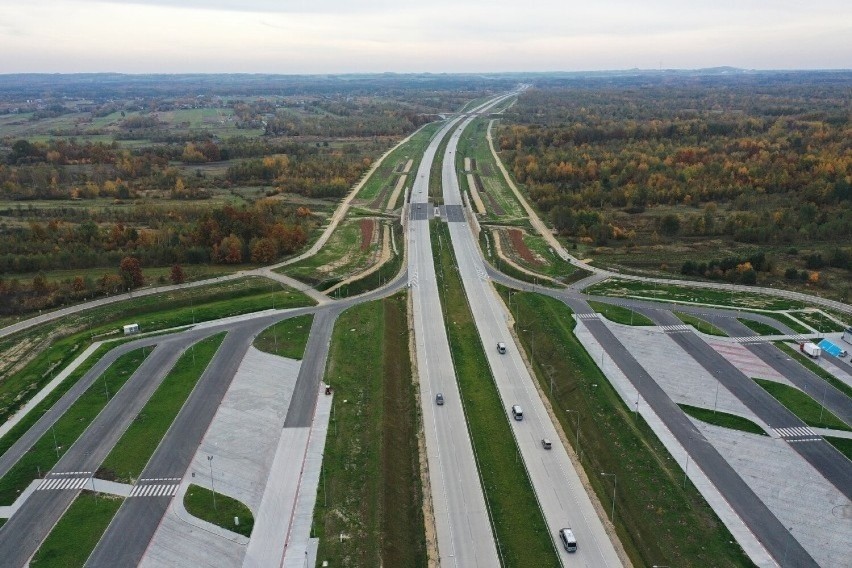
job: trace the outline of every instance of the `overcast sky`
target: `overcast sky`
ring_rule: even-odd
[[[594,70],[638,68],[697,68],[727,65],[755,69],[852,68],[852,1],[848,0],[469,0],[104,0],[0,0],[0,73],[29,72],[257,72],[284,73],[552,71]]]

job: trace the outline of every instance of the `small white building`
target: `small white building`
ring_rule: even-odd
[[[138,323],[132,323],[134,324],[124,325],[123,328],[124,335],[129,335],[139,333],[140,329]]]

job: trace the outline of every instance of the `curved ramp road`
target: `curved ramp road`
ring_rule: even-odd
[[[545,519],[555,548],[565,566],[619,567],[621,562],[610,539],[563,446],[555,443],[550,451],[542,449],[541,438],[559,440],[558,436],[534,383],[517,349],[511,341],[507,314],[488,279],[484,263],[463,212],[454,159],[459,136],[474,117],[470,117],[456,129],[447,147],[443,168],[444,199],[448,212],[456,208],[461,213],[456,218],[448,214],[449,226],[458,265],[468,299],[493,375]],[[570,554],[564,550],[557,533],[561,527],[571,527],[578,541],[578,552]],[[513,420],[508,411],[513,404],[519,404],[524,411],[524,420]],[[497,341],[507,342],[506,354],[497,353]]]
[[[409,279],[412,297],[414,329],[429,473],[440,564],[444,567],[492,567],[500,565],[465,420],[441,310],[430,240],[429,221],[433,209],[428,205],[429,175],[435,154],[442,139],[461,120],[456,118],[439,131],[428,146],[415,176],[410,199],[409,240]],[[435,395],[440,392],[446,401],[442,407],[435,404]]]

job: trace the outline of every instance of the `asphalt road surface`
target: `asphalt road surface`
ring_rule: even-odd
[[[436,151],[442,139],[460,119],[449,121],[433,139],[425,151],[412,185],[409,227],[409,273],[413,306],[414,331],[428,464],[439,557],[442,566],[466,567],[470,566],[489,567],[499,566],[498,556],[457,386],[438,291],[430,239],[429,175]],[[438,392],[444,395],[444,405],[438,407],[434,401]]]
[[[535,384],[511,339],[508,318],[496,293],[489,281],[477,244],[462,212],[462,200],[455,167],[455,154],[458,140],[471,118],[465,120],[453,134],[447,146],[443,167],[443,189],[449,227],[459,271],[476,325],[509,422],[536,495],[555,550],[564,566],[614,567],[621,566],[617,553],[576,472],[564,446],[558,443],[559,437],[536,388]],[[572,554],[565,551],[558,537],[558,530],[564,527],[571,527],[578,541],[578,551]],[[522,421],[511,418],[510,407],[519,404],[525,413]],[[555,441],[550,451],[542,448],[542,437]],[[506,354],[497,353],[497,342],[506,342]],[[450,211],[459,211],[452,217]]]

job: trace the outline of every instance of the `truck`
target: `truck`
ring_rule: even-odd
[[[123,328],[124,335],[128,335],[135,334],[140,332],[139,323],[132,323],[134,324],[124,325]]]
[[[850,327],[845,329],[841,337],[843,341],[847,343],[852,344],[852,327]]]
[[[808,342],[800,344],[800,350],[804,353],[810,357],[815,359],[820,357],[821,351],[820,347],[815,344],[811,342]]]

